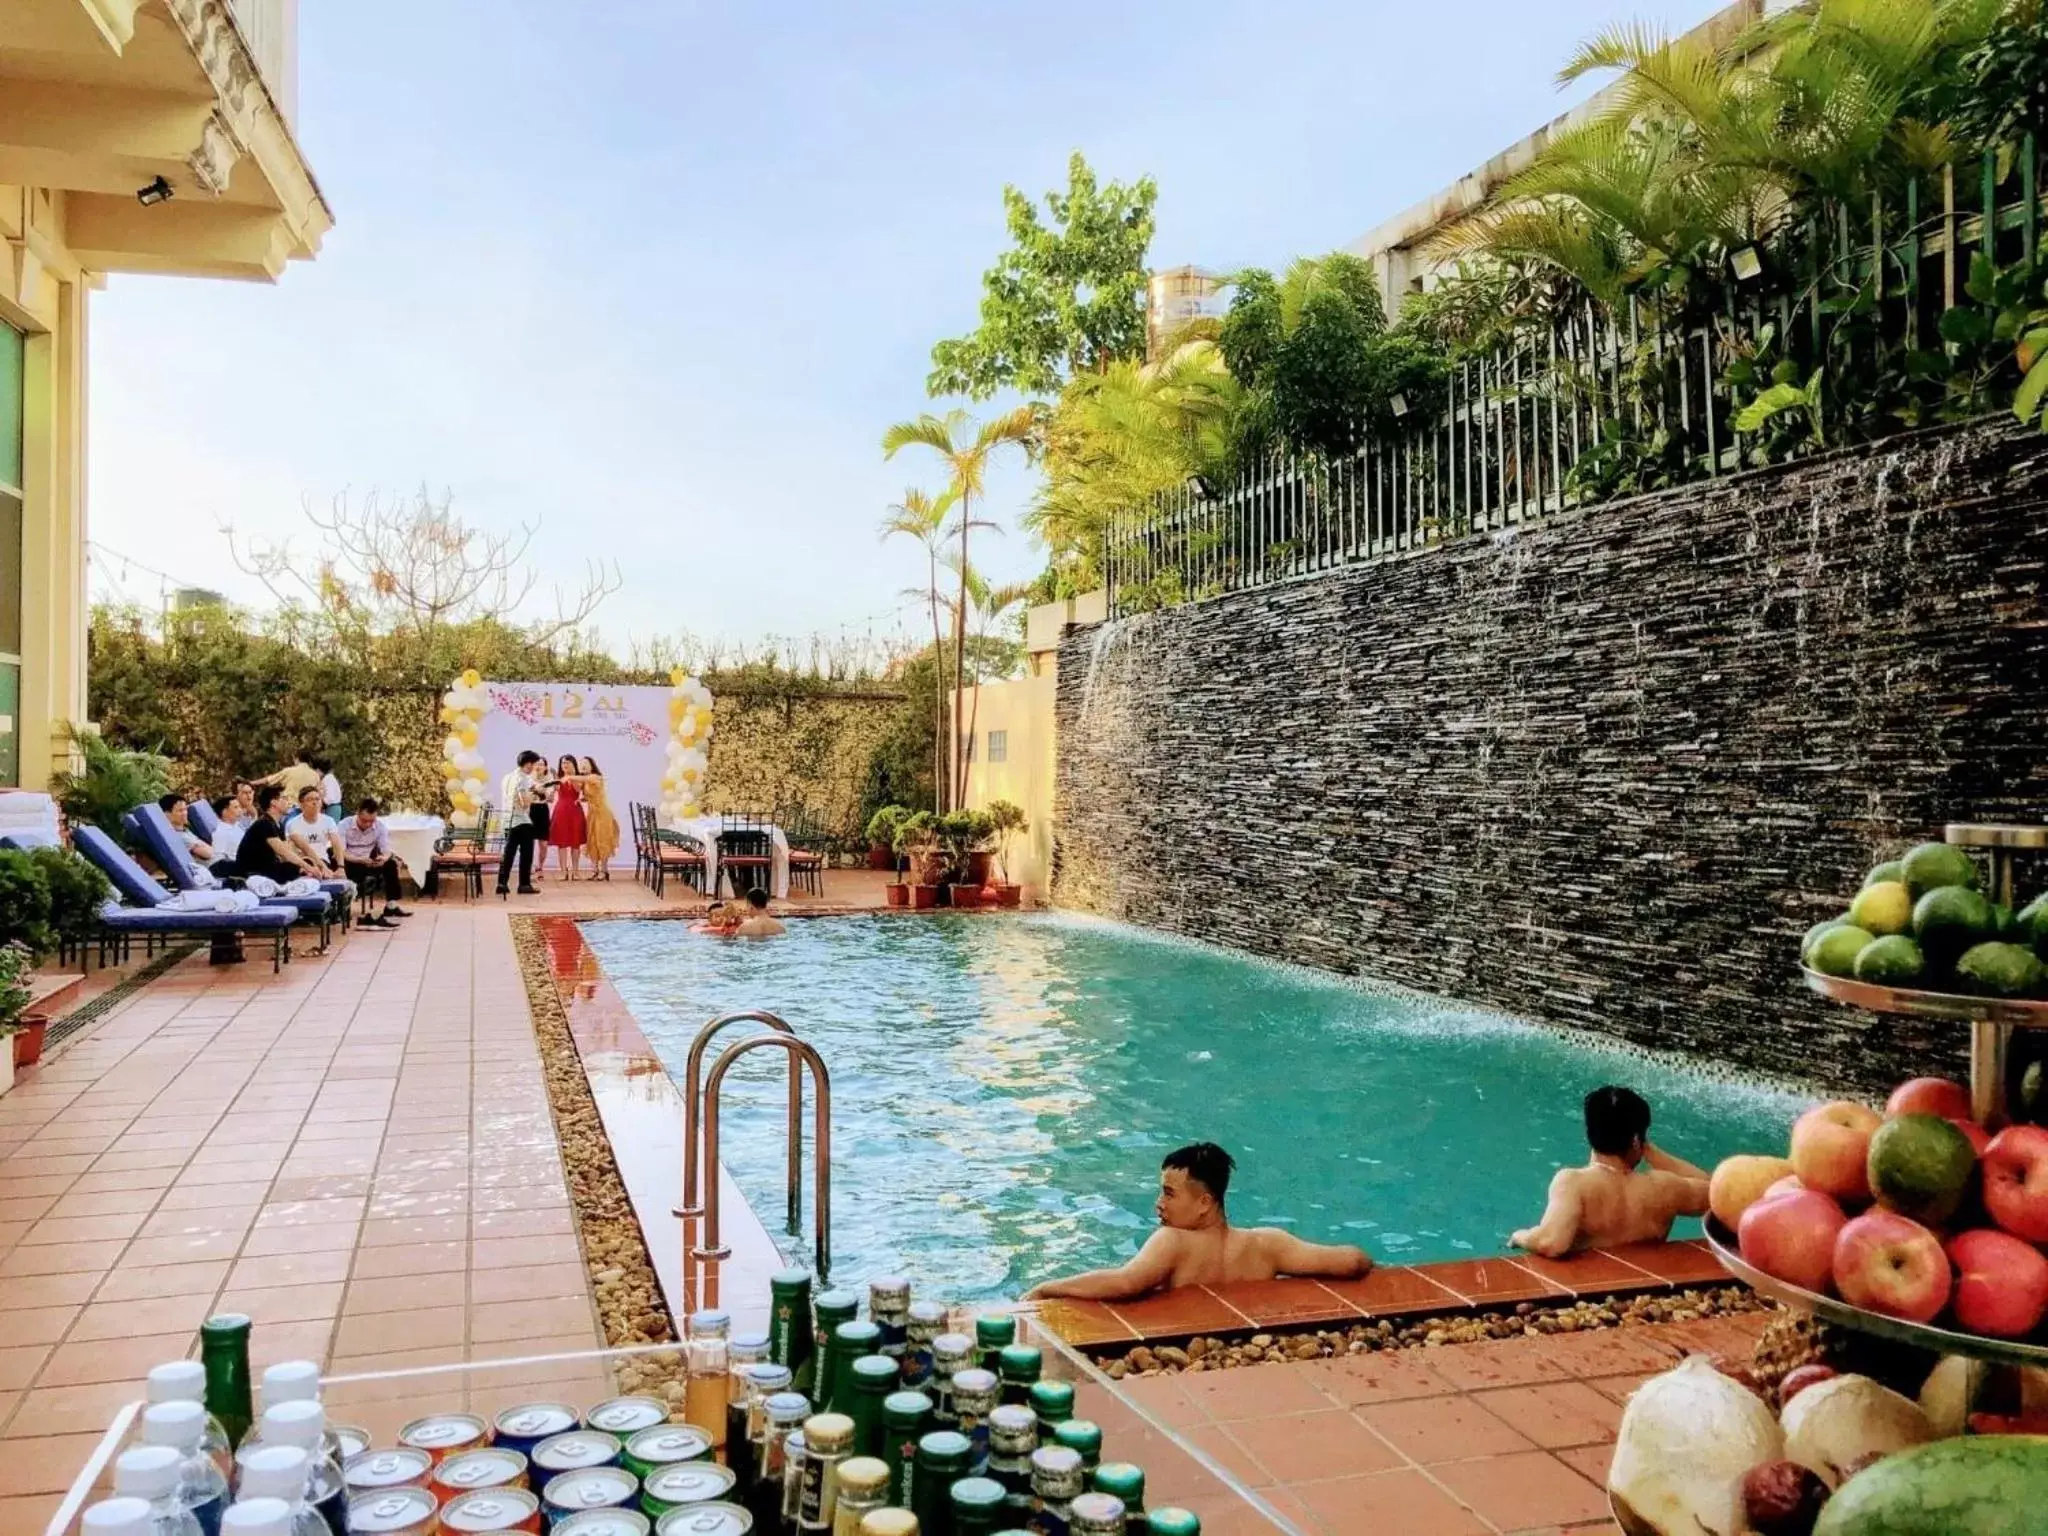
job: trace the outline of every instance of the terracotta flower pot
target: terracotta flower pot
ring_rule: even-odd
[[[993,853],[988,851],[976,851],[966,855],[963,883],[974,886],[986,886],[993,866]]]
[[[982,905],[985,887],[977,883],[963,883],[952,885],[952,905],[957,908],[974,909]]]
[[[913,910],[924,910],[933,908],[937,905],[938,887],[931,885],[918,884],[906,887],[910,906]]]
[[[885,887],[886,902],[889,907],[898,908],[907,906],[910,899],[909,893],[912,888],[903,883],[891,883]]]
[[[50,1019],[42,1015],[26,1015],[20,1021],[20,1027],[12,1038],[13,1064],[18,1069],[36,1064],[40,1060]]]
[[[870,845],[867,855],[867,867],[872,870],[888,870],[893,867],[894,859],[893,851],[886,845],[882,844]]]
[[[912,854],[910,862],[910,883],[917,886],[937,887],[944,880],[947,869],[947,858],[942,850],[931,849]]]
[[[993,889],[998,905],[1005,908],[1017,908],[1021,906],[1022,887],[1014,884],[1004,884]]]

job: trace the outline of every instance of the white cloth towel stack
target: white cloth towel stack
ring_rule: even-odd
[[[260,904],[258,898],[252,893],[221,890],[196,890],[176,893],[159,905],[159,909],[189,912],[231,912],[252,910]]]

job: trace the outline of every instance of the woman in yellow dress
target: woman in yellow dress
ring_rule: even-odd
[[[585,802],[587,829],[584,851],[592,866],[592,879],[610,880],[610,860],[619,846],[620,829],[615,815],[609,806],[604,780],[594,759],[587,756],[581,759],[581,773],[578,780]]]

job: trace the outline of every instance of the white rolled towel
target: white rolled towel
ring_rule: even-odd
[[[281,894],[291,897],[306,897],[324,894],[320,881],[309,877],[300,877],[289,882],[282,889]]]
[[[274,880],[258,875],[251,875],[246,878],[245,883],[246,889],[260,898],[266,899],[275,897],[281,894],[281,888]]]

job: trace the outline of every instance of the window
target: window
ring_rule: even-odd
[[[1007,762],[1007,730],[992,730],[987,733],[987,762],[991,764]]]

